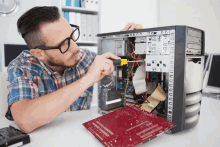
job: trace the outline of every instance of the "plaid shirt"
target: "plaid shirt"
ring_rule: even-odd
[[[54,72],[41,61],[36,58],[27,50],[22,51],[22,53],[9,64],[8,69],[8,78],[7,80],[11,83],[8,87],[9,92],[8,97],[8,110],[5,116],[6,118],[13,121],[13,118],[10,109],[11,104],[19,100],[30,99],[30,100],[45,95],[63,87],[79,79],[86,74],[89,68],[93,62],[97,54],[88,50],[84,49],[80,49],[77,65],[73,67],[65,69],[64,74],[61,76],[58,72]],[[70,106],[66,111],[71,111],[89,109],[91,103],[93,91],[93,86],[91,86],[72,104]]]

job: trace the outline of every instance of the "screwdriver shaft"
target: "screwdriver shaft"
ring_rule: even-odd
[[[138,60],[136,61],[126,61],[129,62],[144,62],[144,60]]]

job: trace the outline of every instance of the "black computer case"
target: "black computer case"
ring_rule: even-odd
[[[202,92],[202,86],[204,67],[205,43],[205,38],[204,31],[199,29],[187,26],[165,26],[167,27],[162,27],[116,32],[100,34],[97,35],[98,39],[98,54],[102,54],[110,52],[130,61],[134,61],[134,54],[138,55],[139,59],[143,60],[146,66],[146,71],[149,75],[148,82],[152,89],[155,89],[155,84],[160,83],[166,94],[166,101],[162,102],[155,108],[159,114],[158,115],[163,117],[177,126],[169,131],[169,133],[176,133],[193,127],[198,124],[200,112]],[[130,101],[134,101],[133,98],[141,99],[140,95],[136,95],[132,86],[132,82],[126,85],[126,81],[132,78],[131,77],[127,78],[127,73],[131,68],[131,64],[116,66],[115,70],[112,74],[105,77],[98,82],[98,104],[100,113],[104,114],[124,106]],[[125,96],[125,90],[131,94]],[[124,98],[129,99],[127,102]],[[132,97],[130,100],[128,96]]]

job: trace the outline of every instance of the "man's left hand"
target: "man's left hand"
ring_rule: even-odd
[[[137,29],[141,29],[144,27],[142,25],[138,24],[136,24],[132,22],[133,23],[128,23],[123,30],[122,28],[121,31],[133,30]]]

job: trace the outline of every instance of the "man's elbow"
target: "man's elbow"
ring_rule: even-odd
[[[22,131],[28,134],[32,132],[34,129],[31,129],[28,125],[27,127],[26,123],[15,121],[16,124],[21,130]]]
[[[31,133],[33,130],[34,129],[30,130],[32,129],[28,130],[30,129],[23,127],[25,128],[20,128],[21,130],[27,134]]]
[[[35,128],[34,126],[33,128],[33,124],[31,124],[28,122],[26,122],[22,119],[18,120],[15,120],[15,122],[20,129],[24,132],[28,134],[32,132]]]
[[[37,121],[32,121],[29,119],[30,120],[26,119],[20,119],[20,121],[16,121],[17,126],[24,132],[27,133],[31,133],[32,132],[37,128],[44,125],[45,124],[42,124]]]
[[[41,116],[41,115],[35,113],[35,115],[32,111],[28,110],[27,109],[27,105],[30,105],[27,103],[31,100],[28,101],[22,100],[20,101],[18,101],[12,104],[11,108],[11,112],[15,122],[20,129],[26,133],[30,133],[36,129],[37,128],[44,125],[49,123],[49,119],[46,118]]]

